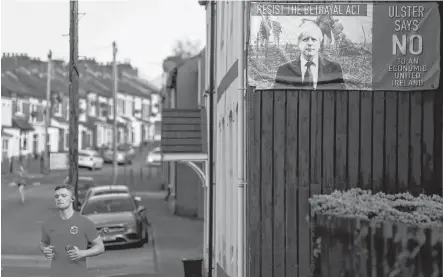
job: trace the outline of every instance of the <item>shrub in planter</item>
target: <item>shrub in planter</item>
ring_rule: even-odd
[[[317,195],[309,199],[311,207],[312,246],[311,269],[314,276],[326,276],[330,277],[347,276],[411,277],[415,276],[430,277],[442,277],[443,267],[442,263],[443,233],[443,198],[439,196],[430,196],[422,195],[415,197],[408,193],[398,194],[373,193],[359,189],[352,189],[345,192],[336,191],[329,195]]]

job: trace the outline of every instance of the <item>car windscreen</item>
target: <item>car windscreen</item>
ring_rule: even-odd
[[[104,191],[99,191],[94,193],[94,196],[100,195],[111,194],[117,194],[126,193],[129,191],[123,190],[108,190]]]
[[[134,206],[132,202],[129,198],[119,198],[117,199],[110,199],[93,201],[86,203],[83,209],[82,214],[87,215],[87,214],[106,213],[110,213],[129,212],[134,210]]]

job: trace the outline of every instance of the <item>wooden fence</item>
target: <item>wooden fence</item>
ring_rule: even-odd
[[[311,195],[330,192],[335,189],[347,189],[355,187],[392,193],[409,191],[413,193],[442,194],[442,91],[409,92],[335,91],[301,91],[285,90],[265,91],[253,90],[248,93],[247,108],[248,184],[247,195],[247,269],[249,277],[307,277],[310,271],[311,247],[311,234],[309,224],[309,206],[308,199]]]

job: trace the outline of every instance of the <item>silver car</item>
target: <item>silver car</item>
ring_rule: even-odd
[[[155,148],[149,152],[145,160],[145,164],[148,166],[161,166],[162,164],[162,158],[161,147],[157,147]]]
[[[146,209],[128,193],[119,193],[117,194],[108,194],[93,196],[87,199],[83,205],[80,212],[94,222],[98,231],[102,237],[105,246],[136,245],[141,248],[145,243],[149,241],[149,222],[146,215]]]

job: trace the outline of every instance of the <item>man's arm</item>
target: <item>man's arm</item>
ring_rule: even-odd
[[[105,249],[104,248],[103,242],[100,236],[97,237],[97,238],[91,241],[92,247],[86,250],[83,250],[83,256],[85,257],[89,257],[98,255],[104,252]]]
[[[50,239],[46,231],[45,225],[46,223],[42,224],[41,231],[41,239],[39,245],[39,247],[42,253],[44,248],[49,246],[50,244]]]
[[[90,249],[84,250],[83,254],[87,257],[95,256],[100,254],[104,252],[104,247],[103,242],[101,237],[97,231],[95,225],[90,219],[86,218],[86,237],[88,241],[93,245]]]

